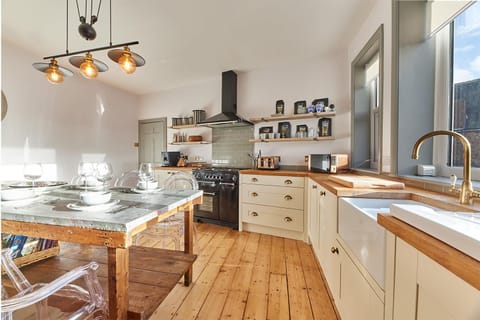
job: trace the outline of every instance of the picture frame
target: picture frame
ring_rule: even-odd
[[[290,122],[279,122],[278,125],[278,131],[280,134],[280,138],[290,138],[291,136],[291,126]]]
[[[304,100],[300,101],[296,101],[294,104],[294,114],[303,114],[307,113],[307,102]]]
[[[330,118],[320,118],[318,122],[319,136],[322,137],[331,136],[332,134],[332,119]]]

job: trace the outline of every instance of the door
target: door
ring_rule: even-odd
[[[165,117],[161,119],[143,120],[139,121],[139,163],[145,162],[158,163],[162,163],[161,152],[167,150],[167,122]]]

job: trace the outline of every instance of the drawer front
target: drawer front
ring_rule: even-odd
[[[269,185],[278,186],[293,187],[304,188],[304,177],[299,177],[279,176],[257,175],[243,175],[243,173],[240,177],[240,183],[260,185]]]
[[[289,188],[273,186],[253,185],[245,184],[241,185],[242,201],[246,203],[258,204],[277,207],[303,210],[304,204],[304,189],[296,188]]]
[[[243,205],[242,218],[243,222],[261,225],[271,227],[290,230],[294,231],[303,232],[303,211],[265,206],[259,205],[245,204]]]

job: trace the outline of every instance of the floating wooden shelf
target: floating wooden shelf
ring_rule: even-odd
[[[14,263],[20,268],[20,267],[34,263],[45,259],[51,257],[57,256],[60,252],[60,248],[58,244],[56,246],[46,249],[29,254],[28,255],[17,258],[14,259]]]
[[[311,113],[301,114],[279,115],[273,115],[269,117],[253,118],[249,119],[251,122],[256,123],[275,121],[288,120],[305,119],[318,118],[327,117],[331,117],[336,115],[335,111],[331,112],[327,112]]]
[[[169,144],[172,145],[194,145],[207,144],[211,144],[211,142],[207,141],[193,141],[191,142],[173,142]]]
[[[170,126],[167,128],[172,129],[185,129],[198,128],[203,127],[195,124],[190,124],[192,125],[184,125],[174,126]]]
[[[250,139],[249,142],[289,142],[306,141],[304,142],[313,141],[317,141],[332,140],[336,139],[332,136],[326,136],[324,137],[313,137],[299,138],[293,137],[295,138],[289,138],[269,139]]]

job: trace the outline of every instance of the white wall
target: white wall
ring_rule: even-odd
[[[392,99],[392,13],[392,1],[388,0],[377,0],[370,13],[350,43],[348,49],[348,53],[349,75],[351,72],[350,67],[352,62],[381,24],[384,24],[384,46],[383,77],[383,131],[382,154],[383,166],[382,170],[385,172],[391,172],[390,163],[392,154],[391,145],[391,127],[392,107],[391,103]],[[350,94],[350,76],[349,81],[348,93]]]
[[[238,112],[242,117],[248,118],[269,116],[275,112],[275,100],[284,100],[286,105],[285,114],[293,114],[293,105],[295,101],[306,100],[309,104],[313,99],[328,97],[330,101],[336,105],[337,114],[333,119],[333,134],[336,139],[332,141],[312,142],[303,142],[257,143],[255,147],[257,152],[260,148],[263,155],[280,155],[282,158],[281,165],[304,165],[304,156],[311,153],[350,152],[350,108],[348,102],[348,66],[347,55],[346,51],[326,56],[313,58],[309,61],[305,61],[294,64],[268,68],[245,72],[237,72],[238,78],[238,90],[237,94]],[[198,108],[206,110],[208,117],[220,112],[221,104],[221,74],[217,78],[206,81],[193,86],[142,96],[140,102],[140,118],[144,119],[168,116],[170,121],[171,116],[191,115],[191,110]],[[211,161],[211,148],[206,146],[198,146],[196,150],[182,149],[186,153],[202,154],[207,161]],[[291,120],[293,134],[298,124],[306,124],[310,126],[317,126],[318,120]],[[256,124],[255,133],[262,126],[274,125],[274,131],[278,130],[278,122]],[[195,129],[204,130],[202,134],[209,136],[209,129]],[[169,150],[175,150],[172,145],[168,145]]]
[[[62,180],[69,181],[76,174],[78,161],[99,161],[104,159],[111,162],[116,174],[136,166],[138,153],[133,144],[137,141],[138,105],[138,97],[104,84],[97,80],[85,80],[64,58],[59,63],[75,72],[74,76],[66,79],[62,84],[53,85],[48,82],[42,73],[32,68],[32,62],[41,62],[41,57],[35,56],[9,43],[2,42],[2,88],[8,100],[8,112],[1,124],[2,137],[1,150],[1,158],[2,166],[1,179],[23,179],[23,163],[29,161],[43,163],[45,173],[42,179]]]

